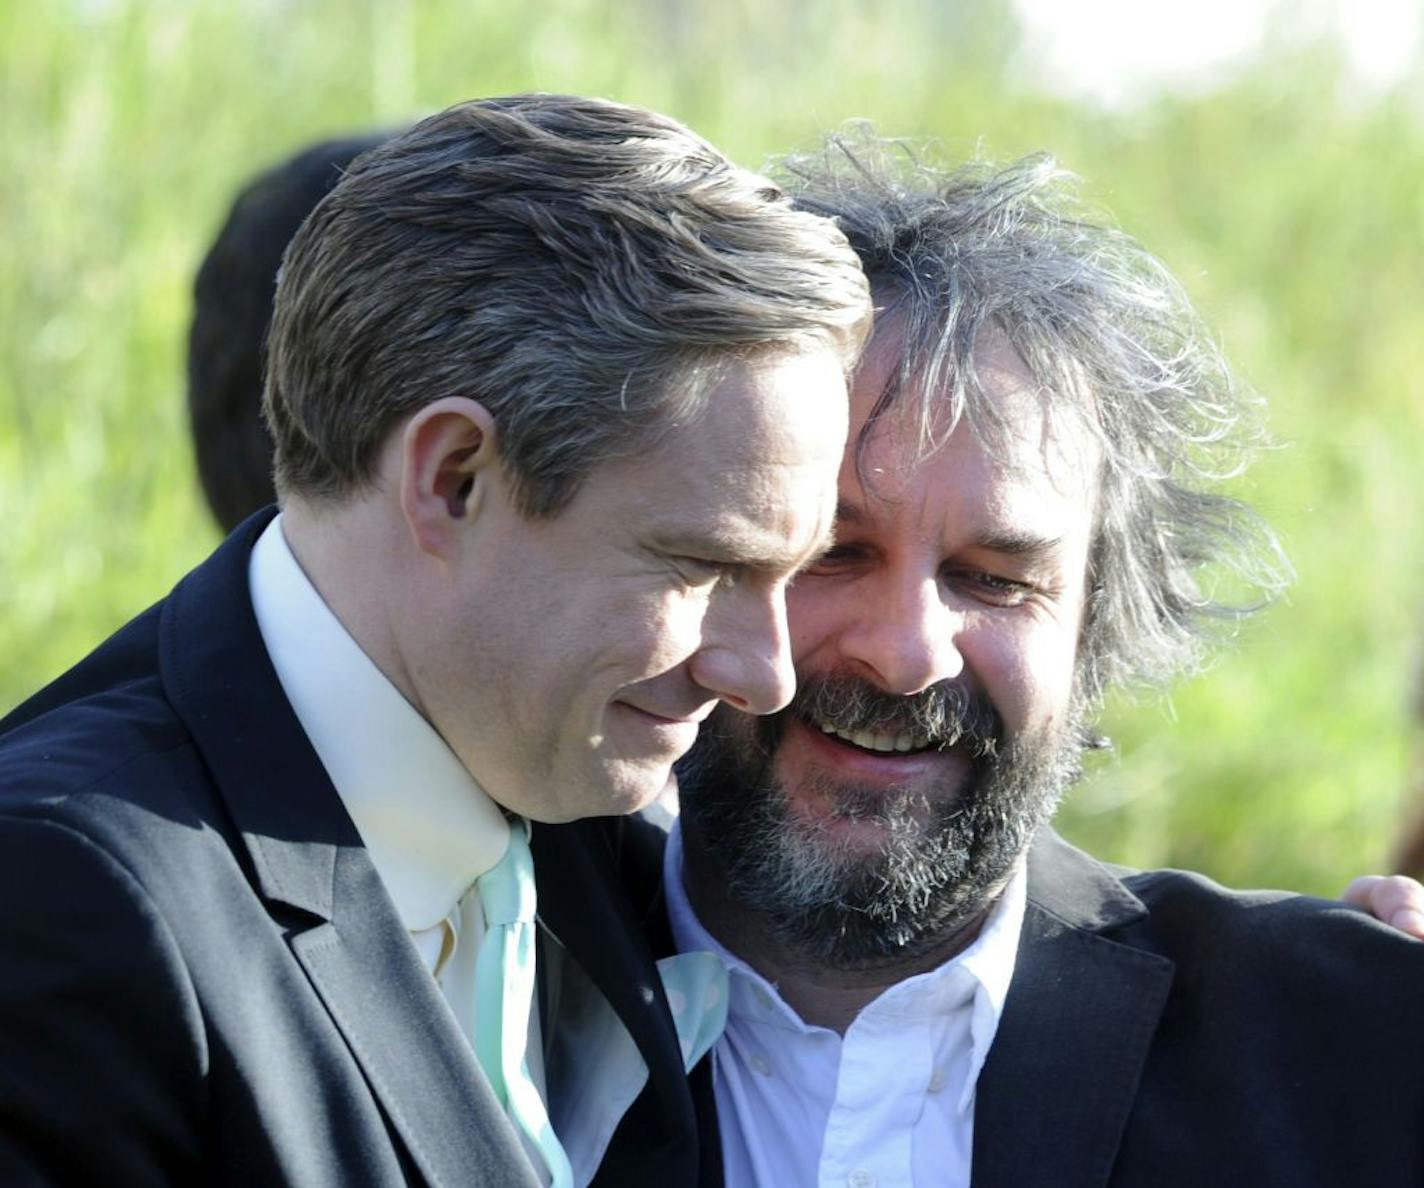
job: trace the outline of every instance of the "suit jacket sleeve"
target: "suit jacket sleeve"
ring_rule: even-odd
[[[76,829],[58,820],[0,815],[0,1128],[0,1183],[110,1183],[144,1185],[189,1180],[197,1174],[206,1053],[203,1024],[197,1002],[170,934],[140,885],[109,853]]]

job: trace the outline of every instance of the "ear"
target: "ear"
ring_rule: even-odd
[[[476,516],[497,468],[498,454],[495,425],[492,416],[481,403],[464,397],[447,397],[422,407],[406,423],[401,433],[399,493],[402,513],[420,550],[443,558],[450,554],[460,531]]]

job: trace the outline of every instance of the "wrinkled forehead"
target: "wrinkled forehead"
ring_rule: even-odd
[[[1009,484],[1034,488],[1095,507],[1103,453],[1083,409],[1043,388],[1001,331],[982,332],[973,352],[973,377],[940,376],[938,390],[929,391],[928,417],[921,416],[917,408],[925,377],[911,376],[908,383],[899,384],[901,339],[892,331],[875,336],[856,375],[851,394],[849,439],[840,477],[843,496],[849,484],[869,496],[891,500],[926,467],[946,470],[945,452],[952,454],[952,469],[988,488]],[[957,411],[951,393],[958,377],[970,396]]]

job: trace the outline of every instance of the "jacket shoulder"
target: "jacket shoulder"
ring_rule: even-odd
[[[96,650],[0,720],[0,806],[9,807],[54,801],[96,785],[141,757],[168,751],[190,742],[190,736],[165,695],[159,673],[157,655],[159,604],[130,622]]]
[[[1293,980],[1307,977],[1322,995],[1335,985],[1342,995],[1366,995],[1395,977],[1424,977],[1424,942],[1414,940],[1344,903],[1278,890],[1231,890],[1200,874],[1174,870],[1156,870],[1126,874],[1122,883],[1146,905],[1148,914],[1128,927],[1136,940],[1177,962],[1179,977],[1207,976],[1208,972],[1235,982],[1253,978],[1268,986],[1277,977]]]

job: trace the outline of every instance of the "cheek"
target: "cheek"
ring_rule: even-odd
[[[630,662],[643,670],[643,675],[656,675],[682,664],[701,647],[707,632],[709,616],[714,613],[715,604],[707,594],[699,592],[665,591],[659,594],[641,599],[631,613],[620,615],[623,625],[621,650],[626,654]]]
[[[1017,628],[988,633],[978,638],[979,654],[973,657],[966,656],[966,662],[976,673],[1008,724],[1015,729],[1042,727],[1062,719],[1072,694],[1075,654],[1072,637],[1056,629],[1021,625]]]
[[[793,662],[797,666],[824,651],[830,644],[836,633],[835,624],[838,618],[837,607],[840,601],[836,592],[826,580],[809,575],[798,579],[787,591],[786,598],[788,633]]]

